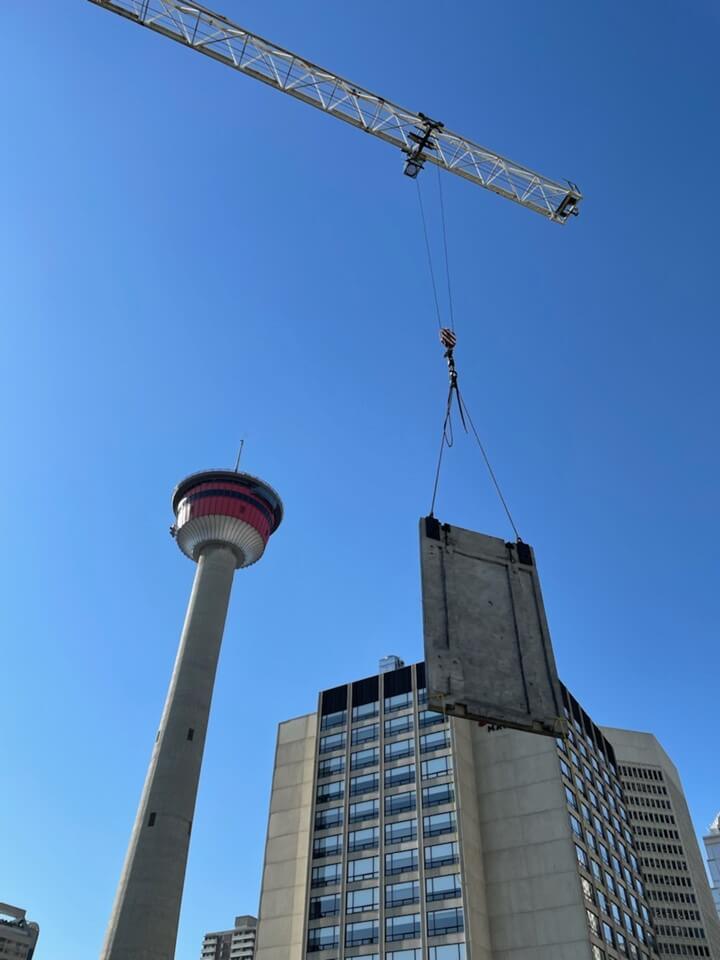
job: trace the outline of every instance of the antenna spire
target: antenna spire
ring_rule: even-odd
[[[234,468],[234,472],[239,472],[239,467],[240,461],[242,454],[245,441],[245,438],[241,439],[237,456]]]

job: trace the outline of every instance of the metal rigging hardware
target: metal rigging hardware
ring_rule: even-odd
[[[571,215],[577,215],[582,195],[576,185],[556,182],[445,129],[442,124],[418,113],[400,107],[242,28],[226,18],[199,5],[178,0],[89,0],[97,5],[133,21],[240,71],[400,148],[406,155],[404,172],[414,179],[427,161],[484,187],[556,222],[565,223]]]

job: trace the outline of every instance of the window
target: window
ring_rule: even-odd
[[[612,928],[606,922],[602,922],[602,931],[603,939],[609,944],[613,945],[613,935]]]
[[[341,725],[345,724],[347,711],[344,710],[343,710],[328,714],[322,716],[320,730],[326,730]]]
[[[627,955],[627,950],[626,941],[624,935],[616,931],[616,944],[618,951],[622,954]]]
[[[316,812],[315,819],[315,829],[318,830],[341,826],[343,821],[343,808],[339,806],[320,810]]]
[[[452,759],[449,755],[445,755],[422,761],[421,768],[421,775],[423,779],[433,779],[451,774],[453,769],[452,763]]]
[[[405,950],[401,950],[385,953],[386,960],[422,960],[422,953],[421,949],[407,949]]]
[[[594,935],[599,936],[599,923],[598,918],[591,910],[586,910],[587,917],[588,923],[590,930]]]
[[[444,729],[424,735],[420,737],[420,749],[422,753],[448,747],[446,732]]]
[[[377,701],[371,703],[359,705],[352,708],[352,720],[357,721],[365,719],[369,719],[378,715],[379,709],[379,702]]]
[[[385,720],[384,727],[384,734],[386,738],[411,731],[413,726],[413,720],[412,715],[405,715],[400,717]]]
[[[587,855],[583,849],[575,843],[576,857],[579,863],[587,869],[588,865],[588,860]]]
[[[385,824],[385,844],[388,845],[416,839],[417,833],[417,823],[415,819],[411,819]]]
[[[385,816],[416,810],[416,792],[413,790],[389,796],[385,798]]]
[[[378,827],[371,827],[348,832],[348,852],[354,852],[366,849],[371,849],[378,846],[379,840],[379,834]]]
[[[372,724],[361,727],[353,728],[351,736],[351,744],[356,745],[373,742],[378,739],[378,724]]]
[[[395,760],[412,756],[414,753],[414,743],[413,739],[396,740],[385,744],[384,751],[385,761],[388,762]]]
[[[427,915],[428,931],[428,936],[435,936],[459,932],[463,932],[464,924],[463,912],[461,908],[450,908],[436,911],[429,911]]]
[[[415,764],[409,764],[387,769],[385,772],[385,787],[389,788],[410,783],[415,781]]]
[[[385,886],[385,908],[392,908],[417,902],[419,899],[419,884],[417,880],[391,884]]]
[[[614,878],[610,873],[606,871],[605,874],[605,884],[611,894],[616,894],[616,886]]]
[[[591,859],[590,864],[591,871],[593,875],[598,881],[602,881],[602,871],[599,864],[595,860]]]
[[[418,716],[419,726],[422,728],[445,723],[445,718],[444,714],[436,711],[428,710],[422,710]]]
[[[342,834],[337,834],[319,838],[316,838],[313,842],[313,858],[317,859],[330,856],[335,856],[341,854]]]
[[[609,856],[608,851],[604,844],[600,843],[598,844],[600,856],[603,861],[606,865],[609,865]]]
[[[425,868],[430,869],[448,864],[453,864],[458,862],[458,846],[456,842],[448,842],[425,847]]]
[[[457,898],[461,896],[460,874],[446,874],[439,876],[431,877],[426,879],[426,901],[432,901]]]
[[[345,758],[342,754],[338,756],[322,760],[318,763],[318,777],[323,777],[344,772],[345,766]]]
[[[417,848],[407,850],[399,851],[385,855],[385,875],[388,876],[404,872],[413,871],[417,870],[418,866],[418,861]]]
[[[347,913],[358,913],[377,910],[379,906],[379,887],[372,887],[363,889],[348,891],[346,897],[346,907]]]
[[[454,802],[454,790],[451,783],[444,783],[428,787],[422,789],[422,802],[425,807]]]
[[[593,945],[591,948],[592,952],[592,960],[606,960],[606,956],[604,952],[597,946]]]
[[[320,738],[319,749],[320,754],[331,752],[336,750],[345,749],[345,745],[346,741],[344,732],[342,733],[331,734]]]
[[[344,794],[344,782],[339,780],[319,785],[317,786],[316,801],[318,804],[325,803],[341,799]]]
[[[337,915],[340,910],[340,896],[336,894],[332,894],[310,898],[309,920],[318,919]]]
[[[378,765],[379,759],[379,751],[377,747],[367,749],[354,752],[351,755],[351,769],[361,769],[370,766]]]
[[[412,706],[412,695],[411,691],[406,693],[402,693],[389,697],[385,697],[384,702],[384,712],[389,713]]]
[[[341,863],[331,864],[313,867],[311,877],[311,886],[315,888],[320,887],[337,884],[341,882]]]
[[[352,777],[350,783],[350,796],[356,796],[364,793],[377,791],[378,787],[378,774],[374,773]]]
[[[349,823],[355,823],[366,819],[377,818],[379,811],[379,802],[376,798],[371,800],[361,801],[349,804]]]
[[[455,831],[456,827],[455,814],[452,812],[448,812],[423,817],[423,832],[425,837],[432,837]]]
[[[565,786],[564,789],[566,799],[569,805],[575,809],[577,809],[578,804],[574,793],[569,787]]]
[[[459,943],[457,944],[448,944],[429,947],[429,960],[465,960],[465,943]]]
[[[594,891],[591,883],[585,878],[581,876],[581,884],[583,892],[585,899],[592,903],[594,900]]]
[[[571,777],[571,773],[570,769],[568,765],[564,760],[560,759],[560,765],[561,771],[569,780]]]
[[[345,946],[357,946],[365,944],[372,944],[378,942],[378,920],[367,920],[347,924],[345,930]]]
[[[378,856],[357,859],[349,861],[347,865],[347,878],[348,882],[354,882],[367,879],[374,879],[378,877],[379,861]]]
[[[579,820],[575,816],[571,814],[569,817],[572,830],[575,835],[581,839],[583,838],[583,833],[581,825]]]
[[[601,890],[597,890],[596,894],[597,900],[598,905],[603,913],[608,914],[609,912],[607,899],[605,895]]]
[[[623,919],[625,927],[628,933],[633,934],[633,921],[629,914],[623,911]],[[618,915],[615,919],[619,921],[620,919],[618,911]]]
[[[404,915],[386,918],[385,925],[385,938],[388,943],[397,940],[418,938],[420,935],[420,914]]]
[[[616,922],[620,923],[620,911],[618,907],[615,903],[611,901],[610,904],[610,912],[613,918]],[[632,921],[629,922],[632,924]]]
[[[307,948],[308,952],[313,952],[336,948],[339,941],[339,926],[325,926],[323,927],[311,928],[308,932],[308,941]]]

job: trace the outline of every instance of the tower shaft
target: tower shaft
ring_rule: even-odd
[[[201,550],[170,685],[100,960],[173,960],[189,844],[215,676],[237,558],[230,546],[209,543]]]

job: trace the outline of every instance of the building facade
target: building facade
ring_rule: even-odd
[[[230,930],[208,933],[204,937],[201,954],[201,960],[254,960],[257,930],[257,918],[250,915],[242,915],[235,918],[234,928]]]
[[[677,769],[655,737],[650,734],[604,727],[604,732],[615,749],[627,804],[646,882],[648,898],[655,920],[658,950],[662,957],[720,957],[720,928],[701,854]]]
[[[427,711],[424,664],[386,670],[381,674],[322,692],[316,712],[279,725],[260,909],[257,960],[367,960],[656,960],[655,935],[641,859],[612,744],[563,687],[564,708],[571,732],[566,740],[480,726]]]
[[[714,821],[710,826],[708,834],[704,838],[708,864],[711,880],[712,892],[716,911],[720,919],[720,814],[719,812]]]
[[[0,960],[32,960],[39,933],[39,924],[26,920],[26,911],[4,903],[0,903]]]

